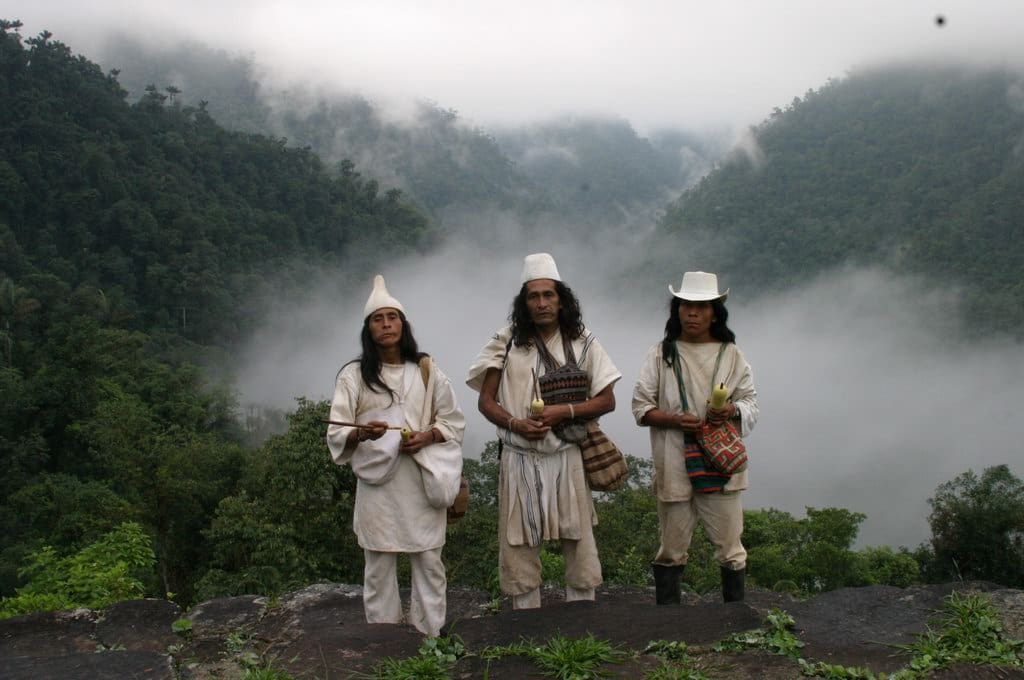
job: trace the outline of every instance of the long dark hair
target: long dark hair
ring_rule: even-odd
[[[674,296],[670,299],[669,308],[669,316],[665,326],[665,334],[662,344],[662,355],[665,362],[671,366],[674,354],[673,350],[675,341],[682,335],[682,323],[679,317],[679,308],[684,300]],[[729,343],[735,343],[736,338],[735,333],[727,327],[728,311],[722,299],[717,299],[710,302],[713,312],[713,320],[710,329],[711,336],[720,342]]]
[[[565,338],[571,341],[582,336],[584,329],[579,301],[570,288],[560,281],[554,281],[555,289],[558,295],[561,307],[558,314],[558,321],[561,332]],[[527,288],[527,283],[523,284],[519,293],[513,301],[512,308],[509,318],[514,344],[518,347],[529,345],[537,333],[537,329],[529,313],[526,302]]]
[[[390,394],[393,403],[395,394],[384,382],[381,376],[381,370],[382,362],[376,345],[373,340],[369,327],[370,316],[367,316],[363,324],[360,337],[362,353],[359,357],[345,364],[347,365],[358,361],[362,379],[371,391]],[[428,355],[419,351],[411,325],[402,311],[396,310],[402,322],[402,331],[399,342],[399,349],[402,361],[409,361],[418,362],[421,358]]]

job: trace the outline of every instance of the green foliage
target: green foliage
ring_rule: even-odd
[[[808,507],[806,518],[798,520],[787,513],[774,509],[745,511],[744,543],[748,551],[748,574],[754,582],[773,589],[811,593],[839,588],[876,584],[905,586],[918,580],[918,562],[905,548],[897,552],[887,547],[869,547],[857,552],[851,549],[865,515],[838,508],[815,509]]]
[[[932,620],[933,627],[920,636],[916,642],[899,648],[914,654],[908,669],[914,677],[933,672],[955,663],[1020,667],[1024,665],[1024,641],[1007,639],[996,611],[989,597],[981,593],[962,594],[954,592],[946,597],[942,609]]]
[[[301,400],[295,413],[289,416],[289,431],[268,440],[261,449],[248,456],[239,492],[220,501],[210,527],[203,532],[211,548],[210,567],[196,586],[201,598],[248,593],[274,594],[301,587],[321,579],[350,583],[362,582],[362,554],[351,531],[355,481],[350,467],[334,465],[326,445],[321,419],[327,416],[330,403]]]
[[[884,680],[889,677],[883,673],[877,675],[868,669],[860,667],[851,667],[823,662],[811,663],[802,658],[799,661],[802,674],[811,677],[826,678],[832,680]]]
[[[243,680],[294,680],[294,676],[282,670],[273,668],[271,665],[263,668],[250,668],[246,670]]]
[[[652,670],[645,673],[643,677],[644,680],[710,680],[710,677],[701,671],[692,667],[663,662],[661,665]]]
[[[682,661],[688,658],[688,648],[685,642],[681,641],[658,640],[649,642],[643,653],[655,656],[670,661]]]
[[[20,573],[29,580],[16,596],[0,599],[0,619],[44,609],[68,609],[78,607],[102,609],[118,601],[142,598],[145,590],[139,576],[153,567],[154,557],[149,537],[137,523],[125,523],[74,555],[61,557],[49,546],[30,555],[30,561]]]
[[[546,543],[541,546],[539,557],[541,564],[541,576],[544,583],[554,584],[561,586],[565,586],[565,559],[562,553],[560,544],[554,543]]]
[[[193,621],[188,618],[182,618],[174,621],[171,626],[172,631],[176,634],[186,638],[191,638],[193,631]]]
[[[500,647],[489,647],[481,652],[481,658],[492,659],[508,656],[527,656],[542,670],[543,674],[561,680],[586,680],[608,674],[601,668],[606,665],[622,663],[626,657],[625,653],[606,641],[596,639],[592,635],[579,639],[571,639],[557,635],[542,645],[527,641],[517,644]]]
[[[663,660],[662,664],[653,670],[645,673],[644,680],[709,680],[708,676],[695,667],[694,661],[689,655],[686,643],[682,641],[673,641],[660,640],[649,642],[642,654],[655,656]]]
[[[1024,210],[1024,159],[1018,151],[1024,122],[1008,94],[1019,77],[1013,70],[910,66],[863,70],[809,92],[751,131],[750,153],[737,152],[669,207],[660,227],[670,243],[682,238],[697,247],[701,267],[727,275],[741,273],[748,285],[782,289],[847,263],[886,268],[962,286],[973,332],[1008,331],[1019,335],[1024,325],[1024,308],[1019,273],[1024,266],[1024,241],[1013,238]],[[672,263],[677,269],[689,267],[688,263]]]
[[[926,566],[928,579],[933,581],[955,578],[988,580],[1018,588],[1024,586],[1024,483],[1012,473],[1006,464],[984,469],[980,477],[970,470],[939,486],[929,502],[931,509],[929,520],[932,531],[932,559]]]
[[[388,658],[384,659],[377,663],[372,671],[367,677],[377,680],[448,680],[449,676],[447,666],[434,656],[417,656],[399,660]]]
[[[607,120],[573,117],[501,132],[498,141],[519,169],[538,186],[546,189],[556,207],[573,219],[588,225],[628,224],[637,212],[646,216],[650,206],[662,204],[663,197],[677,192],[688,180],[687,174],[703,170],[699,157],[710,155],[703,141],[678,133],[641,137],[626,120]],[[683,152],[694,157],[693,166],[683,161]]]
[[[412,111],[410,120],[396,121],[382,114],[371,102],[359,96],[316,94],[301,84],[291,82],[283,92],[261,83],[251,58],[228,57],[224,52],[197,43],[183,43],[160,50],[127,39],[113,46],[103,61],[121,66],[120,81],[130,91],[132,99],[142,96],[147,83],[187,84],[179,99],[186,106],[196,106],[204,100],[209,114],[227,128],[287,139],[290,147],[311,149],[330,166],[338,166],[341,173],[350,172],[352,158],[359,158],[369,172],[387,184],[404,188],[385,191],[396,200],[404,193],[435,215],[454,205],[480,206],[485,203],[508,209],[523,201],[522,195],[532,188],[512,161],[504,155],[493,138],[480,129],[467,126],[455,112],[423,101]]]
[[[639,586],[646,586],[653,583],[649,563],[657,551],[659,539],[656,499],[654,495],[652,483],[653,465],[649,459],[641,459],[626,455],[627,463],[630,469],[629,486],[616,492],[596,495],[595,504],[600,523],[594,528],[596,542],[599,548],[605,580],[610,583]]]
[[[443,637],[431,637],[424,640],[417,652],[422,656],[431,657],[435,657],[440,661],[446,664],[453,664],[459,659],[467,655],[467,651],[464,642],[458,635],[450,635]]]
[[[920,574],[920,565],[913,555],[905,548],[900,548],[897,552],[887,545],[878,547],[867,547],[859,551],[859,556],[864,562],[870,583],[906,587],[918,581]]]
[[[774,654],[795,658],[799,658],[801,648],[805,645],[791,631],[794,625],[794,620],[789,614],[774,607],[769,612],[766,618],[766,628],[734,634],[715,645],[714,650],[719,651],[740,651],[751,648],[762,649]]]
[[[454,635],[442,638],[428,638],[421,644],[417,656],[400,660],[386,658],[377,663],[369,677],[379,680],[416,680],[422,678],[426,680],[448,680],[450,667],[468,653],[460,636]]]
[[[484,590],[496,597],[500,596],[498,576],[498,528],[497,484],[499,469],[496,440],[487,443],[478,460],[466,457],[464,461],[463,473],[470,484],[470,504],[466,515],[456,523],[449,526],[443,556],[449,582],[470,586]]]

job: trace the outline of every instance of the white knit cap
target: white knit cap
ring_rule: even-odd
[[[537,253],[528,255],[524,259],[524,264],[522,274],[522,284],[538,279],[550,279],[556,281],[562,280],[559,274],[556,263],[551,255],[547,253]]]
[[[384,277],[378,273],[374,278],[373,289],[368,299],[364,308],[364,319],[377,310],[383,308],[393,308],[405,313],[404,309],[400,302],[389,293],[386,287]]]
[[[696,302],[718,300],[724,301],[728,295],[729,289],[724,292],[719,292],[717,274],[700,271],[695,272],[685,272],[679,290],[675,290],[670,283],[669,290],[674,296],[683,300]]]

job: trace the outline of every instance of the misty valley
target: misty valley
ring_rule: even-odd
[[[467,516],[449,528],[444,553],[449,583],[497,593],[498,454],[493,427],[476,413],[476,395],[462,383],[473,354],[507,318],[524,254],[551,251],[581,300],[587,322],[622,371],[615,410],[601,424],[628,456],[627,488],[595,495],[597,540],[605,582],[647,587],[659,538],[649,435],[634,423],[628,401],[645,349],[662,338],[669,283],[691,270],[716,272],[730,292],[731,321],[757,375],[763,422],[749,441],[752,486],[745,499],[744,535],[753,587],[803,594],[871,584],[898,585],[978,579],[1024,589],[1024,493],[1021,419],[1014,412],[1024,393],[1024,74],[1011,68],[903,63],[856,70],[791,99],[742,133],[669,128],[638,131],[625,119],[567,116],[527,125],[482,129],[441,104],[423,103],[399,115],[361,96],[260,80],[255,61],[193,42],[157,47],[123,36],[88,55],[46,33],[27,37],[13,18],[0,27],[0,618],[157,595],[184,604],[242,593],[279,594],[319,581],[361,583],[364,557],[351,532],[355,475],[330,460],[323,425],[338,369],[356,356],[366,284],[380,271],[411,309],[420,343],[450,375],[467,419],[465,474],[473,491]],[[718,566],[706,537],[697,535],[685,576],[686,588],[701,594],[719,587]],[[558,583],[566,559],[556,544],[541,552],[545,578]]]

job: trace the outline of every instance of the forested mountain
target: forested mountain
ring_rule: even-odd
[[[301,280],[314,267],[346,261],[373,268],[384,246],[392,253],[418,249],[431,237],[430,222],[393,191],[378,196],[378,183],[361,177],[349,162],[331,173],[311,150],[287,148],[282,140],[225,130],[202,107],[181,106],[173,91],[149,90],[136,104],[129,104],[115,77],[46,34],[23,41],[16,22],[1,21],[0,30],[0,374],[0,594],[10,594],[25,556],[47,544],[63,551],[88,544],[123,520],[139,520],[155,542],[162,590],[188,594],[196,574],[204,571],[209,549],[200,538],[222,498],[234,492],[246,460],[229,389],[210,386],[195,366],[207,346],[228,352],[260,309],[262,288],[272,282]]]
[[[99,67],[46,37],[29,39],[26,50],[15,33],[4,30],[3,102],[0,118],[0,230],[5,243],[3,269],[12,279],[51,275],[73,289],[85,286],[99,289],[118,324],[146,330],[176,330],[196,342],[230,341],[252,309],[253,295],[267,275],[298,262],[331,262],[356,246],[372,251],[375,243],[412,247],[427,235],[428,222],[393,192],[378,196],[378,183],[362,178],[348,162],[332,174],[311,150],[287,148],[283,140],[226,131],[213,120],[204,107],[181,106],[172,87],[165,94],[152,87],[135,105],[128,104],[114,74],[102,75]]]
[[[499,131],[496,135],[499,145],[532,181],[545,188],[565,220],[588,225],[613,225],[619,228],[650,224],[667,202],[709,170],[712,162],[725,151],[717,140],[676,131],[662,131],[645,138],[640,136],[627,121],[585,118],[566,118],[555,121]]]
[[[469,208],[486,206],[528,213],[536,208],[536,188],[518,171],[486,132],[462,123],[455,112],[423,101],[412,110],[393,115],[382,112],[379,106],[357,94],[317,90],[305,84],[269,85],[261,82],[253,58],[231,55],[194,42],[178,43],[161,50],[142,44],[127,35],[109,40],[101,61],[119,70],[119,81],[129,92],[129,98],[140,96],[148,85],[177,88],[183,101],[195,104],[205,100],[211,116],[227,128],[263,133],[287,140],[289,146],[309,148],[331,165],[347,158],[386,186],[400,188],[435,217],[453,205]]]
[[[1022,74],[1000,69],[983,71],[949,67],[907,66],[860,72],[807,93],[757,127],[746,153],[736,153],[671,206],[660,227],[669,238],[710,235],[718,247],[708,253],[713,267],[740,275],[752,283],[781,289],[844,262],[877,264],[903,272],[917,273],[963,288],[974,329],[1021,332],[1024,327],[1024,103]]]
[[[700,138],[677,131],[664,131],[643,139],[625,120],[567,118],[543,124],[487,132],[462,120],[456,112],[425,101],[400,117],[358,95],[314,90],[308,86],[272,84],[262,81],[252,58],[235,56],[195,43],[181,43],[162,49],[147,46],[123,35],[108,43],[101,61],[120,70],[119,81],[134,96],[140,96],[148,85],[176,87],[183,101],[195,104],[206,100],[209,113],[224,126],[286,138],[290,146],[308,146],[330,164],[348,158],[385,185],[399,187],[433,215],[445,218],[448,227],[457,227],[484,211],[506,211],[526,224],[544,222],[589,229],[595,224],[619,226],[651,215],[701,175],[723,151],[721,140]]]

